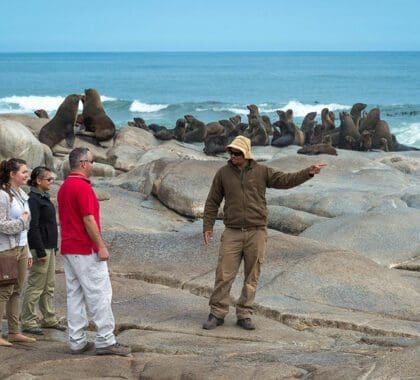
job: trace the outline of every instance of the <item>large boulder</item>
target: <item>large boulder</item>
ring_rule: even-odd
[[[29,167],[33,168],[40,165],[45,165],[46,157],[43,144],[41,144],[33,134],[22,124],[18,122],[2,118],[0,118],[0,160],[8,159],[14,157],[23,159],[27,162]],[[50,161],[47,162],[51,165]]]
[[[68,147],[64,139],[58,144],[53,147],[52,150],[55,155],[63,156],[68,155],[73,148],[79,147],[88,148],[92,152],[94,160],[99,163],[108,164],[109,162],[107,155],[109,148],[98,146],[96,143],[90,142],[83,138],[76,136],[75,141],[73,147]]]
[[[37,137],[42,127],[50,121],[50,119],[42,118],[38,118],[38,117],[19,114],[0,114],[0,118],[2,118],[18,122],[22,124],[26,127]]]

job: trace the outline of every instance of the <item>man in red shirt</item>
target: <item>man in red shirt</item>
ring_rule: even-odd
[[[61,253],[63,257],[67,291],[67,306],[70,347],[71,353],[78,354],[92,350],[95,345],[97,355],[117,355],[126,356],[130,354],[130,348],[117,343],[114,334],[115,323],[111,306],[112,292],[107,263],[110,255],[101,235],[100,216],[100,208],[98,200],[89,180],[93,167],[93,154],[86,148],[75,148],[70,152],[69,161],[71,171],[69,175],[60,187],[57,198],[61,231]],[[86,331],[88,320],[85,306],[87,306],[92,315],[97,331],[95,344],[88,341]]]

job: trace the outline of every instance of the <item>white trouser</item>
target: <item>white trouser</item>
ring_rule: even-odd
[[[86,303],[97,329],[95,344],[97,348],[102,348],[115,344],[116,340],[113,332],[115,325],[114,318],[111,306],[112,294],[112,289],[109,277],[107,261],[99,261],[97,254],[84,255],[68,254],[64,254],[64,264],[67,292],[67,314],[69,334],[70,349],[77,350],[83,348],[87,342],[87,338],[86,329],[88,325],[88,319],[85,306]]]

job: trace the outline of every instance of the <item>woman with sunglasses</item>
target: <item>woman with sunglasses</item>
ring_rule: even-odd
[[[12,342],[21,342],[26,343],[33,342],[36,340],[20,333],[19,328],[19,317],[20,311],[19,298],[21,290],[25,281],[27,267],[31,265],[32,260],[28,256],[27,235],[30,217],[27,194],[20,188],[26,184],[28,177],[28,169],[25,161],[17,158],[11,158],[0,163],[0,256],[16,259],[18,268],[18,283],[2,286],[0,286],[0,321],[5,312],[8,322],[8,340],[2,339],[0,323],[0,346],[12,346]]]
[[[55,284],[55,256],[58,237],[55,207],[51,201],[49,191],[54,180],[51,170],[48,167],[40,166],[33,169],[28,185],[30,186],[29,200],[29,204],[31,212],[31,220],[28,235],[29,246],[33,257],[33,264],[29,272],[28,283],[24,293],[22,309],[22,331],[37,335],[44,335],[42,328],[50,328],[63,331],[67,328],[60,324],[56,316],[53,299]],[[42,315],[41,328],[39,325],[36,310],[37,304]]]

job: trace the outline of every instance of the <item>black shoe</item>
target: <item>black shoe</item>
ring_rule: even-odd
[[[219,326],[224,324],[224,319],[220,318],[218,318],[212,314],[209,314],[207,321],[203,324],[202,328],[207,330],[211,330],[214,329]]]
[[[60,323],[57,323],[57,324],[50,326],[46,325],[42,325],[42,328],[53,329],[61,331],[66,331],[67,327],[64,325]]]
[[[106,347],[100,348],[96,348],[96,355],[111,355],[124,356],[128,356],[131,354],[131,350],[129,346],[124,345],[117,343],[114,344]]]
[[[92,342],[90,342],[88,341],[85,346],[80,349],[75,349],[77,350],[70,349],[70,353],[74,355],[81,354],[91,351],[93,351],[93,349],[95,346],[96,345]]]
[[[30,328],[26,328],[22,329],[22,332],[40,336],[44,335],[44,333],[40,327],[28,327]]]
[[[244,329],[249,330],[255,330],[256,328],[255,324],[252,322],[251,318],[246,318],[242,319],[238,319],[236,324]]]

